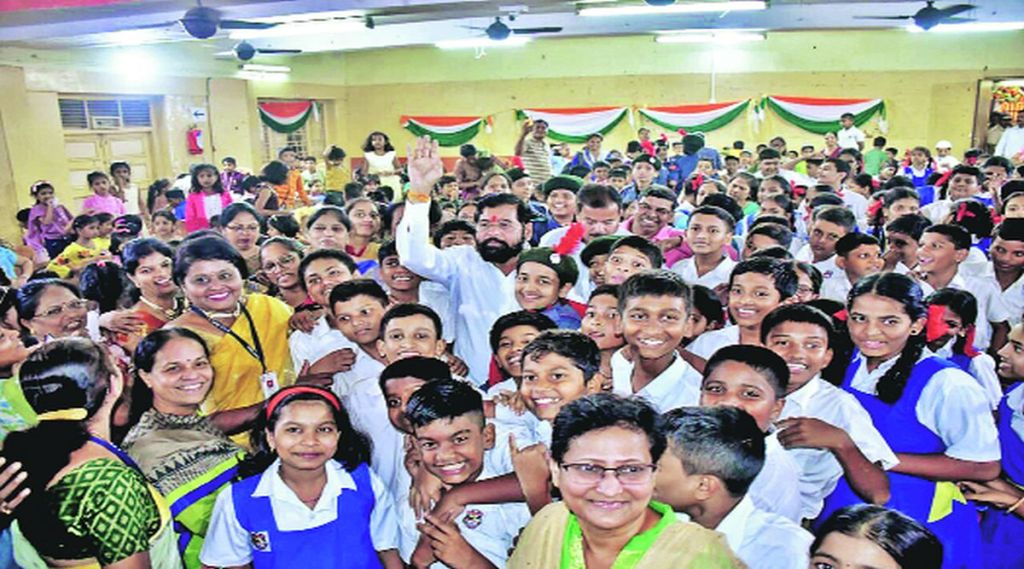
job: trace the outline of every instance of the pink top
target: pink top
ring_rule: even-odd
[[[670,267],[680,260],[692,256],[692,252],[685,240],[685,231],[675,228],[670,225],[665,225],[656,233],[651,241],[656,242],[671,238],[679,237],[683,239],[680,245],[675,248],[663,252],[666,267]],[[633,219],[631,218],[623,222],[620,227],[623,230],[633,233],[631,228]]]
[[[119,198],[109,194],[105,196],[95,194],[83,200],[82,207],[82,212],[93,214],[105,212],[117,217],[125,214],[126,210],[124,202]]]
[[[188,232],[192,232],[209,228],[210,224],[209,217],[206,215],[204,201],[205,194],[201,191],[197,191],[188,193],[186,200],[184,225]],[[233,202],[229,192],[225,191],[220,193],[222,208],[225,208]]]

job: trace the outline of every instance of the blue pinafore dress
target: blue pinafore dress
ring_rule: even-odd
[[[370,518],[375,502],[369,470],[366,464],[362,464],[350,473],[356,485],[356,490],[343,489],[337,500],[337,518],[333,522],[317,527],[299,531],[280,531],[273,516],[270,496],[252,497],[262,475],[252,476],[232,485],[231,490],[236,516],[241,526],[249,533],[254,569],[381,569],[382,565],[374,548],[370,532]]]
[[[888,471],[891,497],[886,507],[898,510],[927,526],[944,545],[943,569],[965,569],[977,567],[981,552],[981,535],[977,512],[974,505],[936,497],[950,487],[940,488],[942,484],[925,478]],[[858,368],[854,364],[849,367],[841,387],[854,395],[871,417],[875,426],[895,453],[920,454],[943,454],[947,448],[940,437],[917,420],[915,408],[922,391],[934,374],[944,369],[959,367],[943,359],[929,356],[915,365],[899,400],[892,404],[884,402],[876,395],[864,393],[852,387],[852,380]],[[843,476],[834,491],[826,500],[824,508],[816,523],[821,524],[832,512],[849,505],[864,502],[854,491]],[[952,509],[936,521],[928,522],[940,501]]]
[[[1024,567],[1024,519],[996,508],[989,508],[984,514],[981,522],[982,538],[984,549],[984,567],[992,569],[1018,569]],[[998,427],[1004,475],[1013,483],[1019,486],[1024,485],[1024,441],[1019,434],[1012,429],[1011,423],[1013,411],[1008,405],[1008,398],[1004,396],[1000,404]],[[1007,393],[1024,388],[1024,383],[1016,383]]]

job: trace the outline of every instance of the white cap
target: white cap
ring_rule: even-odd
[[[951,149],[952,145],[949,141],[945,140],[939,140],[941,141],[937,142],[935,147],[938,149]]]

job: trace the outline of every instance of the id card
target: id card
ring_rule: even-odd
[[[279,390],[281,386],[279,384],[276,372],[269,371],[264,373],[260,377],[260,384],[264,397],[268,399]]]

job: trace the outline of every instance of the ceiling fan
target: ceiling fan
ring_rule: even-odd
[[[927,31],[939,24],[947,23],[952,24],[968,22],[973,20],[965,18],[957,18],[956,16],[964,12],[974,9],[976,6],[969,4],[957,4],[941,8],[934,7],[934,0],[928,0],[926,5],[913,15],[893,16],[855,16],[855,19],[911,20],[914,24]]]
[[[561,32],[563,27],[544,27],[522,28],[511,28],[503,22],[500,17],[496,17],[494,22],[485,28],[470,26],[463,26],[467,28],[484,31],[487,38],[494,41],[503,41],[513,34],[520,35],[529,35]],[[509,21],[514,21],[516,17],[514,13],[508,16]]]
[[[235,30],[242,29],[266,29],[274,27],[279,23],[269,22],[259,22],[221,18],[221,12],[213,8],[202,6],[201,0],[197,0],[197,5],[186,12],[177,22],[186,33],[197,39],[207,39],[213,36],[221,29]],[[168,24],[160,24],[163,26]]]
[[[263,48],[257,48],[248,42],[243,40],[237,44],[232,48],[234,55],[238,60],[245,61],[251,61],[257,54],[262,55],[270,55],[293,54],[302,53],[301,49],[285,49]]]

